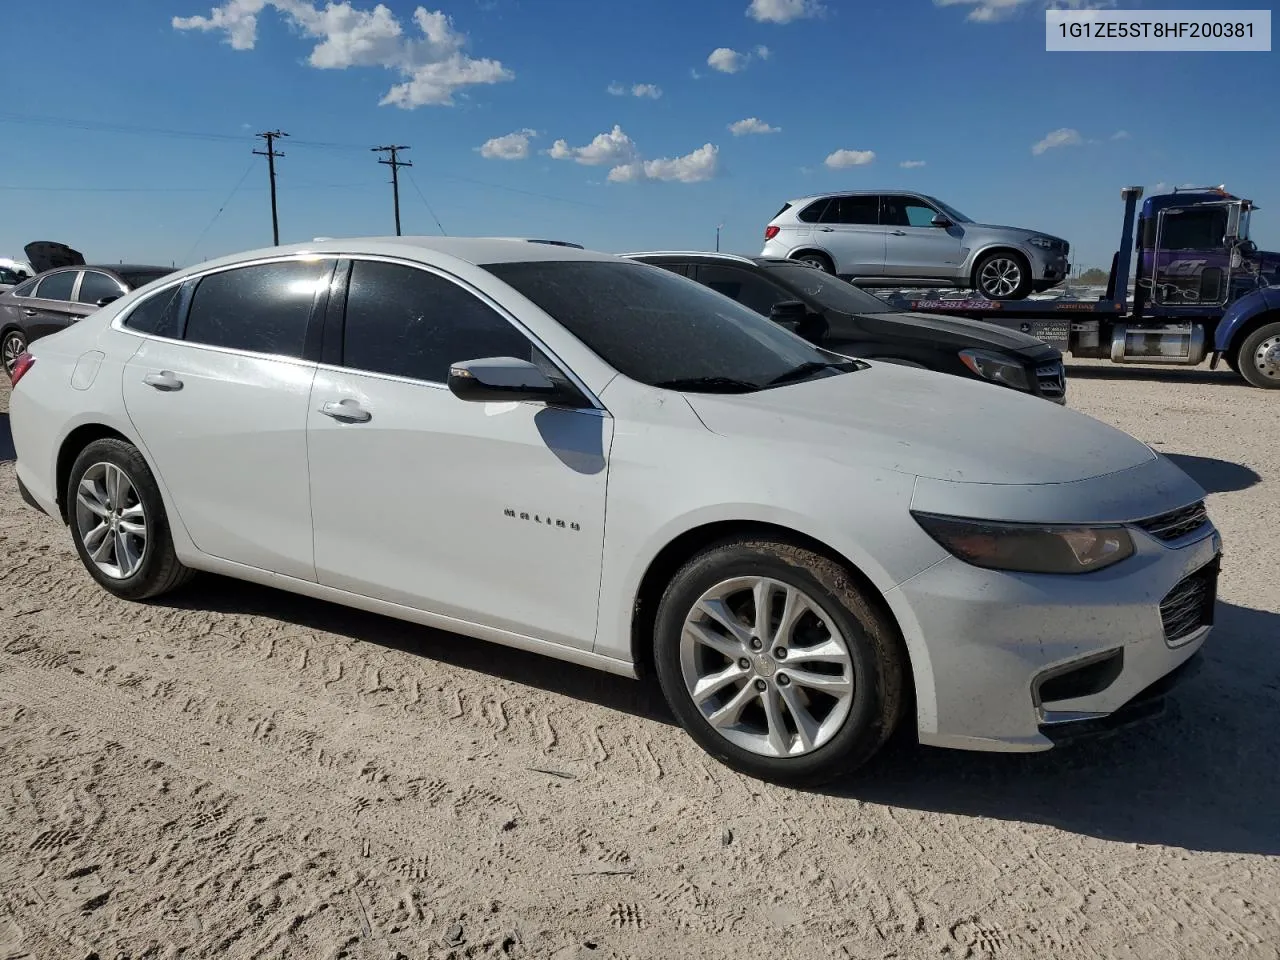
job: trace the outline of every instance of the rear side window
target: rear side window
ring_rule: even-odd
[[[308,261],[295,260],[236,268],[209,275],[201,279],[195,289],[186,324],[184,340],[212,346],[301,358],[313,304],[333,268],[332,260]]]
[[[81,303],[94,304],[101,299],[107,297],[119,297],[123,295],[123,291],[118,283],[108,275],[94,271],[86,271],[81,282],[80,288],[77,294],[77,301]]]
[[[352,267],[344,324],[343,366],[350,368],[437,383],[447,382],[449,367],[462,361],[495,357],[512,357],[537,363],[532,342],[492,308],[450,280],[427,271],[390,263],[357,260]]]
[[[879,218],[879,196],[863,196],[834,197],[824,212],[820,222],[824,223],[848,225],[877,225]]]
[[[66,271],[47,276],[40,281],[33,296],[42,299],[70,301],[72,297],[72,292],[78,271]]]
[[[194,283],[189,281],[184,284],[178,284],[147,297],[130,310],[122,322],[124,326],[142,333],[174,339],[181,339],[182,308]]]
[[[822,198],[810,204],[801,211],[798,215],[798,219],[807,223],[813,223],[820,222],[824,212],[832,202],[832,198]]]

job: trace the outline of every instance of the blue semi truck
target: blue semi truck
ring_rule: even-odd
[[[1114,257],[1105,294],[1096,299],[993,301],[978,299],[921,299],[905,293],[884,297],[896,306],[915,311],[966,316],[1036,335],[1075,357],[1108,359],[1116,363],[1196,366],[1208,358],[1212,370],[1222,361],[1254,387],[1280,389],[1280,254],[1260,251],[1248,236],[1253,203],[1229,193],[1222,187],[1193,188],[1150,196],[1139,208],[1143,187],[1124,187],[1125,214],[1120,247]],[[1129,297],[1131,270],[1134,290]]]

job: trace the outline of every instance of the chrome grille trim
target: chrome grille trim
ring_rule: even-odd
[[[1204,501],[1200,501],[1194,504],[1153,517],[1138,521],[1136,525],[1159,540],[1171,542],[1193,533],[1209,523],[1209,519]]]

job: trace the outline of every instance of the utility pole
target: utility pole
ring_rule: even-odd
[[[289,136],[285,132],[277,130],[256,134],[256,136],[264,139],[266,143],[266,151],[254,150],[253,154],[267,156],[269,173],[272,216],[273,238],[273,245],[279,245],[278,216],[277,212],[276,179],[274,161],[277,157],[284,157],[285,155],[274,150],[273,143],[275,138]]]
[[[393,199],[394,204],[395,230],[396,236],[401,236],[401,228],[398,183],[398,170],[400,166],[409,167],[413,166],[412,162],[398,160],[398,151],[407,150],[411,148],[404,145],[387,145],[371,148],[371,152],[384,153],[389,151],[390,159],[380,159],[378,163],[390,166],[392,171]]]

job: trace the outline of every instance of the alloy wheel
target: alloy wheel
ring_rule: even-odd
[[[3,364],[6,373],[11,374],[18,358],[27,348],[26,340],[18,331],[12,331],[4,337],[2,349]]]
[[[100,462],[92,465],[84,472],[77,489],[75,512],[78,533],[88,556],[103,574],[113,579],[125,580],[134,575],[141,567],[146,554],[148,532],[146,513],[138,493],[125,471],[113,463]]]
[[[854,700],[855,676],[849,645],[832,618],[810,595],[790,584],[764,577],[739,577],[718,583],[699,598],[684,621],[680,642],[680,667],[688,694],[709,725],[731,743],[754,754],[769,757],[796,757],[811,753],[833,739],[848,717]]]
[[[998,257],[985,264],[979,276],[979,284],[982,293],[992,297],[1008,297],[1015,292],[1022,283],[1022,269],[1016,261],[1010,258]]]

